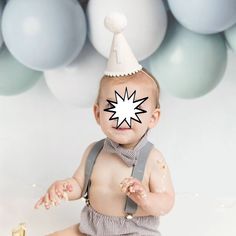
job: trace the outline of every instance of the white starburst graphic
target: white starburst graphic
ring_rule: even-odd
[[[115,93],[116,101],[107,100],[107,101],[112,107],[105,109],[104,110],[104,111],[111,112],[113,113],[109,120],[117,119],[117,124],[116,128],[119,128],[122,123],[126,122],[131,129],[131,120],[134,120],[140,123],[141,123],[141,121],[137,114],[145,113],[148,111],[138,108],[144,101],[148,99],[148,97],[143,98],[141,99],[135,100],[136,90],[129,96],[127,87],[126,86],[124,97],[120,96],[120,95],[116,90]]]

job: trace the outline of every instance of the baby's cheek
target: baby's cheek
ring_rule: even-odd
[[[107,111],[102,111],[101,116],[101,117],[105,122],[109,122],[110,121],[110,117],[111,117],[113,113],[105,112]]]
[[[147,126],[149,123],[150,118],[147,114],[143,114],[143,116],[140,116],[140,119],[141,123],[139,123],[143,126]]]

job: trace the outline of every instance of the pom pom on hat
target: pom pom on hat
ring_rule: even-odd
[[[127,20],[125,16],[122,14],[114,12],[115,13],[111,13],[105,17],[104,23],[107,29],[114,33],[121,33],[123,31],[127,24]]]
[[[108,30],[109,30],[114,33],[112,44],[108,61],[106,70],[105,70],[104,74],[108,76],[125,76],[129,75],[134,74],[142,69],[142,67],[138,62],[128,44],[122,32],[126,26],[127,22],[126,18],[123,14],[114,12],[112,13],[111,13],[105,17],[104,23]]]

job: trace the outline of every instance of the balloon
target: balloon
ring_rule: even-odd
[[[2,1],[0,1],[0,48],[2,46],[3,42],[2,34],[1,29],[1,21],[2,17],[3,5],[4,5]]]
[[[235,52],[236,52],[236,24],[224,32],[225,36],[225,37],[230,48]]]
[[[213,35],[204,35],[195,33],[186,29],[172,19],[173,20],[169,20],[170,25],[167,32],[166,38],[161,46],[150,59],[150,65],[151,71],[160,83],[161,87],[173,95],[182,98],[194,98],[202,96],[206,94],[214,88],[221,81],[226,67],[227,57],[227,52],[223,37],[219,34]]]
[[[149,58],[148,58],[144,60],[139,62],[139,64],[141,64],[143,68],[147,69],[149,72],[150,68],[150,65]]]
[[[167,26],[167,18],[165,8],[162,0],[118,0],[90,0],[87,7],[87,12],[89,28],[89,39],[98,52],[102,54],[105,58],[109,56],[113,34],[104,27],[104,19],[107,14],[113,11],[123,13],[127,18],[128,25],[125,29],[124,34],[137,59],[139,60],[143,60],[150,56],[160,45],[165,35]],[[134,9],[141,9],[138,11]]]
[[[169,11],[170,9],[168,4],[168,0],[163,0],[163,1],[166,11]]]
[[[98,91],[99,82],[103,75],[105,69],[106,63],[106,59],[96,52],[95,50],[89,42],[87,42],[81,53],[78,57],[72,64],[65,68],[54,70],[44,72],[47,84],[52,93],[61,101],[67,103],[77,106],[82,107],[87,107],[92,106],[95,101]]]
[[[183,0],[168,0],[169,6],[172,12],[178,21],[187,28],[195,32],[206,34],[210,34],[219,32],[224,30],[232,26],[236,21],[236,0],[226,0],[228,1],[220,0],[193,0],[189,1]]]
[[[41,77],[42,73],[37,71],[32,70],[19,63],[9,52],[6,47],[3,47],[1,51],[0,52],[0,95],[14,95],[19,94],[29,89],[34,86],[39,79]]]
[[[83,47],[86,37],[86,23],[84,14],[82,9],[78,2],[74,0],[39,0],[10,0],[7,4],[4,10],[2,20],[2,31],[4,40],[11,53],[23,64],[31,68],[38,70],[54,69],[68,65],[75,59]]]

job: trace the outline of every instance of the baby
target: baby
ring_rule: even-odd
[[[166,214],[173,208],[175,195],[169,170],[163,156],[147,139],[148,131],[157,125],[160,114],[159,96],[160,92],[158,83],[152,75],[129,57],[128,61],[119,60],[117,51],[111,50],[107,69],[101,81],[98,96],[93,110],[96,121],[101,128],[106,138],[88,146],[84,153],[79,166],[71,178],[54,182],[36,204],[35,209],[43,205],[47,209],[58,204],[62,199],[75,200],[86,197],[86,205],[82,210],[80,223],[60,231],[50,234],[50,236],[107,235],[144,235],[161,235],[158,230],[159,216]],[[112,49],[118,43],[125,43],[123,36],[120,40],[115,37],[122,32],[115,33]],[[122,64],[125,64],[125,73],[121,73]],[[125,49],[125,53],[132,53],[125,47],[117,47]],[[126,68],[131,69],[128,73]]]

